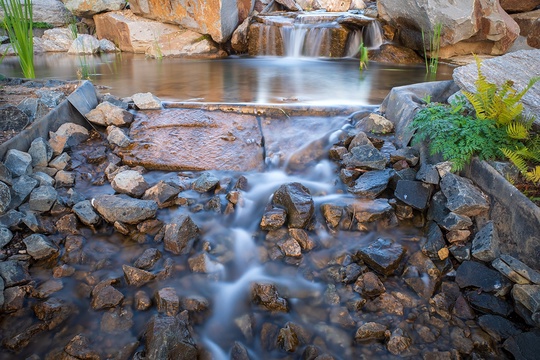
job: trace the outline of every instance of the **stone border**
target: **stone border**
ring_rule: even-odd
[[[501,251],[517,258],[535,269],[540,269],[540,208],[531,201],[486,162],[474,158],[470,165],[461,174],[470,179],[489,196],[491,203],[489,217],[493,219],[501,241]],[[393,88],[389,94],[384,100],[380,110],[385,114],[386,118],[394,123],[396,144],[403,147],[408,145],[413,135],[408,126],[423,102],[422,98],[427,95],[431,95],[431,101],[444,102],[447,98],[460,89],[453,80],[439,82],[425,83]],[[428,155],[425,147],[420,146],[420,152],[424,155]],[[430,157],[430,162],[437,162],[436,157]]]
[[[31,124],[31,125],[16,136],[0,145],[0,159],[3,159],[8,150],[15,149],[22,151],[27,151],[32,141],[38,137],[49,138],[49,131],[56,131],[63,123],[72,122],[89,128],[90,124],[85,120],[84,115],[97,106],[98,102],[96,91],[93,85],[90,81],[82,81],[73,93],[72,93],[55,108],[50,111],[47,115]]]

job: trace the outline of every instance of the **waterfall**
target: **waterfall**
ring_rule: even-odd
[[[363,31],[358,29],[351,32],[348,39],[347,47],[345,56],[348,57],[354,57],[358,54],[360,45],[363,41]]]
[[[369,49],[378,49],[383,43],[383,31],[381,26],[378,21],[371,21],[365,30],[364,41],[364,45]]]
[[[304,24],[300,23],[292,26],[285,26],[280,28],[283,41],[284,52],[284,56],[289,57],[313,57],[326,56],[329,54],[321,54],[321,48],[329,48],[330,37],[329,32],[329,28],[321,26]]]

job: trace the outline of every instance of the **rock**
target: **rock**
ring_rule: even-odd
[[[252,17],[247,17],[234,31],[231,38],[231,45],[233,50],[238,54],[243,54],[248,52],[248,41],[249,27]],[[254,14],[257,15],[257,13]]]
[[[353,187],[349,187],[347,190],[352,193],[356,196],[363,198],[371,199],[375,199],[379,195],[387,188],[392,172],[392,170],[387,169],[385,170],[369,171],[360,176],[355,182]],[[353,148],[355,149],[359,147]]]
[[[25,243],[28,254],[32,256],[35,260],[39,260],[51,257],[59,253],[59,248],[50,241],[44,235],[38,234],[33,234],[23,239],[24,244]]]
[[[85,115],[88,120],[93,123],[102,126],[107,126],[112,125],[120,127],[127,126],[133,122],[133,114],[126,110],[107,101],[104,101],[95,108]]]
[[[376,340],[381,340],[385,338],[387,329],[387,326],[374,322],[369,322],[361,325],[357,330],[355,334],[355,341]]]
[[[39,22],[46,23],[57,27],[65,25],[71,14],[66,8],[62,2],[58,0],[37,0],[33,2],[33,22]]]
[[[258,305],[265,310],[279,312],[288,312],[288,304],[285,298],[280,297],[276,288],[274,284],[260,283],[254,283],[251,287],[251,294],[252,302]]]
[[[443,59],[456,55],[468,55],[472,53],[481,54],[500,55],[506,53],[519,34],[519,27],[502,8],[499,4],[481,0],[462,0],[454,6],[450,7],[443,3],[427,6],[427,0],[409,0],[405,3],[392,0],[384,0],[378,3],[379,16],[391,25],[400,29],[399,36],[399,43],[418,51],[423,51],[422,36],[422,31],[432,35],[435,24],[441,24],[440,55]],[[437,19],[436,23],[429,19]]]
[[[152,303],[152,302],[149,295],[144,291],[140,290],[135,293],[134,297],[135,303],[135,309],[140,311],[144,311],[147,310],[151,307]]]
[[[150,93],[137,93],[132,96],[134,102],[136,107],[141,110],[161,109],[161,102],[157,97]]]
[[[145,53],[147,56],[155,58],[169,57],[211,59],[217,59],[229,56],[225,51],[220,49],[218,45],[207,35],[202,35],[196,32],[188,30],[184,30],[162,36],[160,36],[157,42],[148,47]]]
[[[51,186],[46,185],[44,186],[40,186],[36,188],[32,191],[30,195],[29,202],[30,210],[42,212],[46,212],[50,210],[56,201],[58,194],[55,188]]]
[[[504,349],[513,355],[514,359],[521,359],[532,360],[537,358],[540,351],[540,331],[537,329],[529,332],[524,332],[520,334],[514,336],[506,340],[503,344]]]
[[[498,297],[488,293],[480,293],[477,291],[469,291],[465,293],[465,297],[473,309],[483,313],[499,315],[504,317],[508,317],[513,311],[512,307],[509,303],[502,299]]]
[[[37,303],[32,307],[37,318],[43,321],[47,324],[48,329],[51,330],[59,326],[66,320],[75,312],[76,308],[75,306],[71,304],[66,302],[66,300],[55,298],[50,298],[45,301]]]
[[[10,170],[5,166],[3,162],[0,162],[0,181],[1,181],[8,185],[12,185],[13,181],[13,176]]]
[[[351,5],[352,0],[318,0],[320,8],[324,9],[329,12],[344,12],[348,11]]]
[[[387,158],[379,152],[376,148],[371,145],[362,145],[351,148],[349,153],[343,156],[343,164],[347,167],[352,168],[356,168],[356,167],[369,170],[383,170],[387,163]]]
[[[6,167],[13,175],[17,176],[28,175],[32,173],[32,158],[30,154],[14,149],[10,149],[7,153],[5,158],[4,163]]]
[[[499,247],[499,240],[493,221],[489,221],[481,230],[477,232],[472,242],[472,248],[471,250],[472,256],[482,261],[490,262],[497,258],[500,252]]]
[[[390,161],[392,162],[396,162],[400,160],[404,160],[411,166],[415,166],[418,164],[420,156],[418,150],[415,149],[411,147],[404,147],[391,152],[390,157]]]
[[[540,272],[536,271],[517,259],[507,254],[501,254],[500,259],[510,266],[514,271],[528,280],[535,284],[540,284]]]
[[[64,123],[59,127],[57,131],[53,133],[49,132],[49,143],[53,149],[54,154],[59,154],[63,151],[66,146],[69,147],[77,145],[85,141],[89,138],[89,131],[84,127],[80,125],[73,123]]]
[[[131,141],[124,131],[121,129],[115,126],[111,126],[107,127],[107,140],[110,144],[118,146],[122,148],[124,148],[130,145]]]
[[[55,177],[55,181],[56,187],[65,187],[72,188],[75,184],[76,177],[74,172],[61,170],[56,173]]]
[[[224,269],[223,265],[218,262],[214,261],[210,258],[207,253],[201,253],[201,254],[191,257],[188,260],[189,267],[192,272],[209,274],[213,273],[222,272]]]
[[[487,267],[479,262],[471,261],[465,261],[457,268],[456,277],[456,282],[460,288],[474,287],[486,292],[493,292],[501,290],[507,282],[500,273]]]
[[[520,303],[533,313],[540,311],[540,285],[515,285],[512,289],[512,296],[515,301]]]
[[[92,18],[94,15],[105,12],[121,10],[125,8],[126,4],[123,0],[94,0],[90,1],[78,0],[65,0],[64,3],[66,8],[74,15],[79,17],[88,18]]]
[[[420,210],[424,210],[427,206],[428,202],[431,197],[432,190],[432,186],[419,181],[399,180],[396,187],[394,195],[400,200],[416,209]]]
[[[113,223],[117,221],[129,224],[136,224],[144,220],[155,217],[158,208],[156,202],[149,200],[144,200],[134,199],[126,196],[108,195],[103,195],[94,199],[93,206],[106,221]]]
[[[369,139],[364,131],[360,131],[353,137],[348,145],[348,149],[351,150],[355,147],[357,146],[368,145],[373,146],[372,142]]]
[[[530,281],[522,276],[511,268],[509,265],[499,258],[496,259],[491,262],[493,268],[497,270],[502,274],[512,281],[513,283],[522,285],[526,284],[530,284]]]
[[[116,47],[116,45],[111,41],[107,39],[102,39],[100,40],[99,41],[99,52],[104,53],[113,53],[120,52],[120,49]]]
[[[260,224],[261,229],[267,231],[276,230],[282,227],[286,223],[287,214],[285,210],[281,208],[272,208],[264,212]]]
[[[423,163],[420,167],[420,168],[416,176],[416,179],[425,183],[429,184],[438,185],[440,180],[440,177],[437,169],[435,165]]]
[[[66,99],[66,95],[62,91],[54,90],[50,90],[48,88],[36,90],[36,95],[38,95],[40,100],[49,108],[53,108],[57,106],[65,99]]]
[[[432,297],[440,282],[441,274],[440,270],[436,266],[431,259],[419,251],[413,254],[408,260],[407,265],[402,275],[406,284],[410,287],[421,297],[425,299],[429,299]]]
[[[405,253],[405,248],[399,244],[393,242],[392,240],[379,238],[367,246],[361,247],[358,251],[358,256],[372,269],[384,275],[391,275],[398,267]]]
[[[507,80],[512,80],[516,89],[523,89],[534,74],[540,73],[540,64],[534,60],[540,55],[540,50],[523,50],[510,53],[496,58],[484,60],[482,63],[482,73],[488,81],[495,84],[499,87]],[[463,90],[472,92],[476,91],[475,81],[477,80],[478,76],[476,63],[457,68],[453,75],[455,83]],[[521,100],[524,107],[524,115],[530,115],[537,114],[540,110],[540,90],[538,86],[535,86],[525,94]]]
[[[155,279],[156,275],[147,271],[132,267],[124,264],[122,267],[126,281],[130,286],[140,287],[151,281]]]
[[[161,253],[158,249],[154,248],[150,248],[146,250],[135,260],[135,261],[133,265],[136,267],[140,269],[147,270],[151,270],[154,266],[157,261],[162,257]]]
[[[527,37],[527,45],[539,49],[540,47],[540,21],[536,20],[531,27],[533,28],[531,30]]]
[[[390,43],[383,44],[377,49],[370,50],[368,54],[371,61],[383,63],[400,64],[416,64],[423,63],[424,59],[418,55],[415,51],[407,47],[396,44]]]
[[[355,128],[360,130],[366,133],[383,134],[388,134],[393,132],[394,126],[392,122],[380,115],[372,113],[367,116],[357,121]]]
[[[286,239],[278,242],[278,246],[285,256],[290,257],[297,257],[295,258],[302,257],[300,244],[294,239],[292,238],[288,238]]]
[[[396,356],[401,354],[407,351],[412,343],[412,340],[404,334],[403,330],[397,327],[392,333],[387,343],[387,348],[389,352]]]
[[[53,187],[55,185],[55,181],[54,178],[43,172],[35,172],[30,176],[34,179],[38,181],[39,186],[49,186]]]
[[[32,296],[41,299],[47,299],[53,294],[63,289],[64,286],[62,280],[58,279],[50,279],[41,284],[41,285],[32,291]]]
[[[0,226],[0,249],[1,249],[8,244],[12,240],[13,236],[13,234],[8,228]]]
[[[377,297],[372,300],[367,302],[365,306],[365,310],[371,312],[381,312],[385,313],[399,316],[403,316],[404,312],[404,307],[402,303],[395,297],[391,294],[387,293],[384,293]]]
[[[453,231],[466,229],[472,225],[471,219],[467,216],[457,214],[453,212],[450,212],[446,206],[447,200],[441,190],[432,196],[427,214],[427,218],[434,221],[443,228],[448,231]]]
[[[505,318],[497,315],[483,315],[478,318],[478,325],[496,341],[499,342],[513,336],[520,334],[522,331],[517,325]]]
[[[93,349],[90,340],[82,334],[78,334],[73,337],[65,347],[64,350],[67,355],[79,359],[88,359],[95,360],[100,359],[99,352]]]
[[[30,122],[28,116],[22,110],[17,107],[13,105],[7,105],[0,107],[0,131],[14,131],[19,132],[23,130]]]
[[[540,0],[500,0],[500,4],[503,9],[509,13],[519,13],[531,11],[540,5]]]
[[[180,306],[180,300],[174,288],[168,287],[167,288],[163,288],[158,291],[155,296],[156,303],[158,312],[163,313],[168,316],[175,316],[179,312]]]
[[[99,52],[100,45],[98,40],[94,36],[86,34],[79,34],[70,47],[67,54],[78,54],[91,55],[95,54]]]
[[[50,160],[52,159],[53,153],[52,149],[46,140],[41,137],[38,137],[32,141],[28,153],[32,158],[32,167],[39,166],[47,166]]]
[[[139,172],[132,170],[127,170],[117,173],[113,180],[111,181],[111,185],[114,190],[119,193],[127,194],[133,197],[139,197],[143,195],[145,191],[150,187],[144,178]]]
[[[101,320],[100,329],[103,333],[114,334],[120,334],[129,333],[134,324],[133,317],[133,313],[129,305],[124,307],[118,307],[111,309],[104,313]],[[135,350],[133,349],[127,353],[131,353]],[[136,342],[134,346],[136,348],[137,344]]]
[[[194,340],[189,330],[188,324],[183,320],[178,317],[164,316],[156,315],[148,322],[144,331],[146,347],[146,357],[150,359],[162,360],[171,359],[186,360],[198,358],[198,351]]]
[[[3,226],[9,228],[16,226],[17,226],[21,223],[24,216],[22,213],[14,210],[9,210],[8,212],[1,216],[0,217],[0,226]]]
[[[354,285],[354,290],[360,294],[365,297],[375,297],[380,295],[386,291],[384,285],[376,274],[372,272],[366,272],[358,277]]]
[[[189,254],[191,251],[195,242],[199,236],[199,230],[197,226],[188,215],[183,214],[174,220],[174,222],[170,223],[165,226],[164,243],[164,249],[178,255],[179,254]]]
[[[474,216],[484,213],[489,209],[489,205],[483,193],[467,179],[448,172],[442,179],[440,185],[443,193],[447,199],[446,205],[449,210],[459,215]]]
[[[219,182],[219,178],[208,172],[204,172],[195,180],[192,186],[193,190],[194,190],[200,193],[204,193],[210,191],[215,188],[218,184]]]
[[[305,228],[310,222],[314,212],[314,202],[308,189],[300,183],[290,183],[279,186],[281,187],[273,193],[272,203],[276,206],[285,208],[287,214],[288,228]]]
[[[49,164],[49,166],[58,170],[65,170],[70,162],[71,158],[67,153],[63,152],[63,153],[54,158]]]
[[[67,52],[70,48],[74,40],[73,34],[69,28],[54,28],[45,30],[42,39],[43,43],[41,44],[46,52]]]
[[[101,286],[98,284],[92,291],[92,297],[91,306],[93,310],[98,310],[115,307],[124,299],[124,295],[119,291],[110,285],[105,285]]]
[[[247,349],[241,344],[239,342],[235,341],[231,351],[230,359],[233,360],[250,360]]]
[[[172,185],[164,181],[160,181],[155,185],[148,189],[143,195],[142,199],[147,200],[152,200],[157,203],[159,208],[167,207],[172,205],[180,192],[180,188]]]
[[[4,183],[0,181],[0,214],[4,214],[8,209],[11,202],[12,201],[11,194],[9,186]]]
[[[422,245],[422,253],[429,257],[433,260],[441,260],[438,255],[440,250],[444,248],[446,245],[442,232],[437,224],[432,221],[428,226],[426,240]]]
[[[5,261],[0,261],[0,277],[2,277],[6,288],[14,286],[23,285],[29,282],[31,278],[27,268],[27,264],[18,261],[12,260]]]
[[[88,226],[96,225],[100,221],[100,217],[94,210],[92,206],[91,201],[85,200],[74,205],[72,209],[82,223]]]

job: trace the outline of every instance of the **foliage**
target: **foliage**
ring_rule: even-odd
[[[534,183],[540,183],[540,165],[529,166],[529,163],[540,163],[540,139],[537,135],[535,138],[524,145],[518,146],[512,149],[508,148],[502,148],[501,150],[506,157],[515,165],[524,177],[525,179]]]
[[[23,73],[26,78],[35,78],[33,56],[33,13],[31,0],[23,0],[22,4],[19,0],[0,0],[0,5],[4,12],[4,24],[12,45],[19,56],[19,60]]]
[[[73,40],[77,39],[78,36],[77,19],[74,15],[71,15],[67,17],[66,22],[68,23],[68,27],[71,33],[72,38]]]
[[[368,50],[365,46],[363,42],[362,42],[359,47],[359,67],[360,71],[362,71],[366,68],[367,68],[369,60],[368,55]]]
[[[433,31],[428,34],[426,40],[426,35],[424,29],[421,30],[424,55],[425,62],[426,68],[426,73],[435,74],[437,73],[439,58],[440,44],[442,27],[442,23],[437,23],[434,27]]]
[[[46,22],[34,22],[33,24],[33,28],[42,29],[51,29],[55,27],[51,24]]]

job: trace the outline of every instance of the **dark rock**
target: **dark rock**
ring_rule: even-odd
[[[372,269],[384,275],[391,275],[398,267],[405,253],[405,248],[399,244],[393,242],[392,240],[379,238],[368,246],[365,246],[359,249],[358,254],[363,261]]]
[[[351,142],[347,144],[349,150],[353,149],[355,147],[365,145],[373,146],[372,142],[369,140],[365,132],[361,131],[354,135],[350,141]]]
[[[46,330],[46,325],[43,323],[37,323],[32,325],[31,325],[23,330],[12,337],[4,340],[4,346],[8,349],[12,351],[19,351],[24,348],[28,346],[28,345],[33,339],[37,335]]]
[[[17,176],[28,175],[32,173],[32,157],[27,153],[15,149],[11,149],[7,152],[4,163],[13,175]]]
[[[288,304],[286,299],[280,297],[276,288],[275,285],[266,283],[254,283],[251,288],[251,295],[252,301],[263,309],[270,311],[283,312],[288,312]]]
[[[230,353],[230,359],[233,360],[249,360],[250,358],[247,350],[243,345],[236,341],[235,341]]]
[[[9,210],[8,212],[1,216],[0,217],[0,226],[3,226],[9,228],[15,227],[21,224],[23,217],[24,219],[24,214],[18,211],[14,210]]]
[[[41,99],[33,98],[26,98],[16,106],[28,116],[29,122],[33,122],[40,119],[48,113],[50,109],[47,106]]]
[[[278,334],[277,341],[278,347],[287,352],[295,352],[300,344],[296,332],[287,325],[280,329]]]
[[[433,222],[429,222],[426,238],[426,241],[422,245],[422,252],[429,257],[434,260],[442,260],[439,253],[446,245],[443,234],[438,225]]]
[[[343,211],[343,205],[330,203],[326,203],[320,205],[321,212],[326,221],[327,225],[332,228],[336,228],[339,224],[342,217]]]
[[[154,266],[157,261],[162,257],[161,253],[158,249],[154,248],[150,248],[150,249],[145,250],[135,261],[133,265],[138,268],[145,270],[151,270]]]
[[[400,200],[416,209],[423,210],[426,208],[432,192],[432,186],[419,181],[400,180],[397,183],[395,191],[395,196]]]
[[[385,168],[388,161],[387,159],[381,152],[371,145],[362,145],[351,148],[348,154],[343,155],[343,163],[346,167],[351,168],[361,168],[369,170],[382,170]]]
[[[348,188],[348,191],[356,196],[363,198],[372,199],[376,198],[379,195],[387,188],[392,172],[392,170],[386,170],[370,171],[363,174],[355,181],[354,186]]]
[[[103,314],[100,325],[100,330],[105,333],[114,334],[122,334],[130,331],[134,323],[133,318],[133,312],[129,306],[123,307],[117,307],[109,310]]]
[[[199,234],[199,230],[197,226],[188,215],[182,214],[172,223],[165,225],[164,244],[164,249],[175,254],[186,254],[190,253],[196,240],[198,239]]]
[[[532,282],[536,284],[540,284],[540,272],[536,271],[517,259],[507,254],[501,254],[500,258],[507,264],[515,271],[520,275]]]
[[[514,359],[518,360],[532,360],[537,359],[540,352],[540,330],[536,329],[529,332],[524,332],[520,334],[514,336],[506,340],[503,344],[503,348],[513,355]]]
[[[49,144],[46,140],[41,137],[39,137],[33,140],[28,151],[32,158],[32,167],[38,166],[42,166],[46,167],[51,159],[53,155],[53,151]]]
[[[535,313],[540,311],[540,285],[519,285],[515,284],[512,289],[512,296],[515,301],[520,303],[526,307],[531,313]]]
[[[123,223],[132,224],[136,224],[144,220],[155,217],[158,207],[155,201],[134,199],[126,196],[107,195],[103,195],[94,199],[93,206],[104,219],[111,223],[118,221]]]
[[[29,200],[30,210],[42,212],[46,212],[50,210],[57,199],[58,194],[55,188],[51,186],[40,186],[36,188],[31,192]]]
[[[352,328],[356,326],[356,323],[349,312],[346,306],[338,306],[336,307],[331,307],[329,317],[331,323],[339,325],[344,328]]]
[[[456,281],[460,288],[474,287],[486,292],[493,292],[501,290],[509,282],[499,273],[478,262],[472,261],[465,261],[457,268],[456,277]]]
[[[4,183],[0,181],[0,214],[4,214],[8,209],[12,199],[11,198],[11,194],[9,186]]]
[[[46,281],[33,290],[32,296],[40,299],[44,299],[49,298],[53,294],[63,289],[64,286],[62,280],[58,279],[51,279]]]
[[[408,336],[407,337],[401,328],[396,328],[392,333],[387,343],[387,348],[389,352],[396,356],[401,354],[407,351],[411,345],[413,341]]]
[[[289,230],[289,234],[293,239],[297,241],[301,248],[305,251],[310,251],[316,247],[317,245],[314,240],[310,237],[306,231],[302,229],[298,229],[292,228],[290,229]]]
[[[271,208],[263,214],[260,224],[261,229],[267,231],[276,230],[280,228],[285,224],[287,215],[285,209],[279,208]]]
[[[157,203],[159,208],[164,208],[172,205],[180,191],[180,188],[172,185],[164,181],[160,181],[155,185],[149,188],[143,195],[142,199],[147,200],[152,200]]]
[[[180,300],[177,294],[175,289],[171,287],[166,287],[168,288],[163,288],[158,291],[155,296],[156,303],[158,312],[163,313],[168,316],[175,316],[179,312],[180,308]]]
[[[493,260],[491,264],[493,268],[500,272],[502,274],[513,282],[513,283],[522,285],[526,284],[530,284],[529,280],[525,278],[515,271],[503,261],[499,257],[498,259]]]
[[[4,302],[3,307],[1,310],[6,313],[18,311],[22,309],[24,305],[24,301],[27,294],[27,289],[23,286],[13,286],[7,288],[3,290]]]
[[[393,189],[397,188],[397,182],[401,180],[405,180],[414,181],[416,177],[417,171],[412,168],[405,168],[407,169],[397,170],[399,171],[394,171],[389,183],[389,187]]]
[[[461,354],[470,354],[473,350],[474,346],[472,340],[467,337],[464,330],[457,327],[455,327],[450,330],[450,337],[453,348],[457,350]]]
[[[46,106],[50,108],[54,108],[60,104],[66,97],[64,93],[62,91],[43,89],[41,89],[36,91],[36,95],[38,95],[40,99]]]
[[[455,243],[459,244],[463,244],[467,243],[471,234],[472,233],[468,230],[450,230],[446,235],[446,239],[449,243],[453,244]]]
[[[98,223],[100,219],[99,215],[95,212],[90,200],[86,200],[78,202],[74,205],[72,209],[82,223],[88,226],[94,225]]]
[[[21,110],[17,107],[13,105],[5,105],[0,108],[0,131],[14,131],[18,132],[23,130],[29,123],[29,119],[27,115]]]
[[[496,228],[495,230],[493,221],[489,221],[481,230],[477,232],[472,242],[472,246],[471,250],[472,256],[482,261],[486,262],[490,262],[499,256],[500,250],[499,239]]]
[[[38,181],[26,175],[23,175],[16,179],[13,184],[12,188],[10,208],[16,208],[22,204],[26,201],[33,190],[38,184]]]
[[[39,260],[51,257],[59,253],[59,250],[56,245],[47,239],[44,235],[38,234],[33,234],[23,239],[24,244],[25,243],[28,254],[32,256],[35,260]]]
[[[415,149],[411,147],[405,147],[394,151],[390,154],[390,161],[394,163],[401,160],[405,160],[410,166],[416,166],[418,163],[420,156],[418,150]]]
[[[497,315],[483,315],[478,318],[478,325],[496,341],[499,342],[513,336],[517,335],[523,331],[517,326],[517,325],[505,318]]]
[[[331,147],[329,151],[329,158],[332,160],[336,161],[340,161],[342,158],[344,154],[348,153],[347,147],[335,145]]]
[[[94,310],[99,310],[114,307],[120,304],[120,302],[124,299],[124,295],[119,291],[110,285],[100,286],[99,287],[99,283],[92,292],[92,298],[91,305]]]
[[[383,293],[378,297],[375,298],[365,304],[365,310],[371,312],[381,312],[386,314],[390,314],[399,316],[403,316],[404,312],[404,307],[402,303],[395,297],[391,294],[387,293]]]
[[[146,353],[146,358],[150,359],[159,360],[177,359],[178,360],[190,360],[198,358],[198,354],[197,347],[186,322],[177,317],[161,316],[157,315],[152,318],[147,325],[145,331]]]
[[[454,256],[454,258],[460,262],[468,261],[471,260],[471,244],[469,243],[464,245],[457,244],[451,245],[449,248],[450,253]]]
[[[0,181],[8,185],[12,185],[13,181],[13,175],[11,171],[5,166],[3,162],[0,162]]]
[[[447,172],[440,182],[441,189],[447,199],[447,203],[446,205],[449,210],[460,215],[471,216],[479,215],[485,212],[489,209],[489,204],[482,192],[467,179]]]
[[[388,330],[387,326],[374,322],[369,322],[361,325],[357,330],[355,334],[355,341],[377,340],[381,340],[385,338],[386,332]]]
[[[5,246],[11,241],[13,237],[13,233],[7,228],[3,227],[0,226],[0,249],[1,249]]]
[[[379,278],[375,273],[371,272],[367,272],[359,276],[354,285],[354,290],[360,294],[365,297],[375,297],[380,295],[386,291],[386,289],[383,284]]]
[[[194,190],[200,193],[204,193],[209,191],[213,189],[217,186],[219,182],[219,178],[208,172],[204,172],[195,180],[192,186]]]
[[[297,257],[295,258],[302,257],[300,244],[294,239],[294,238],[290,237],[289,238],[282,240],[278,242],[278,246],[285,256],[290,257]]]
[[[513,311],[512,306],[506,301],[500,298],[495,296],[488,293],[479,293],[476,291],[469,291],[465,293],[465,297],[469,303],[474,309],[483,313],[490,314],[499,315],[504,317],[508,317]]]
[[[135,303],[135,309],[139,311],[143,311],[147,310],[151,307],[152,303],[150,296],[144,291],[140,290],[135,293],[134,297]]]
[[[155,279],[156,275],[146,271],[133,267],[126,265],[122,265],[122,267],[126,281],[128,284],[136,287],[140,287],[149,282]]]
[[[91,348],[91,341],[82,334],[78,334],[69,341],[69,343],[65,346],[64,351],[69,355],[73,357],[78,359],[97,360],[101,359],[99,352]]]
[[[452,313],[458,317],[462,319],[470,320],[476,318],[476,315],[474,311],[470,306],[467,300],[461,295],[459,295],[455,301]]]
[[[340,170],[340,178],[343,183],[348,186],[354,186],[354,182],[358,179],[362,172],[358,171],[344,168]]]
[[[420,168],[416,176],[416,179],[425,183],[429,184],[438,185],[440,180],[439,172],[438,171],[435,165],[423,163]]]
[[[412,288],[417,294],[425,299],[428,299],[432,297],[440,282],[441,273],[440,271],[429,257],[418,251],[413,254],[408,260],[407,265],[402,276],[406,284]]]
[[[284,208],[287,212],[288,228],[304,228],[309,224],[314,212],[314,202],[308,189],[301,184],[296,182],[282,185],[276,191],[273,195],[272,201],[274,205]]]
[[[43,302],[39,302],[34,305],[33,308],[37,318],[43,321],[47,324],[49,331],[57,327],[66,321],[71,315],[75,313],[76,307],[62,299],[50,298]]]

